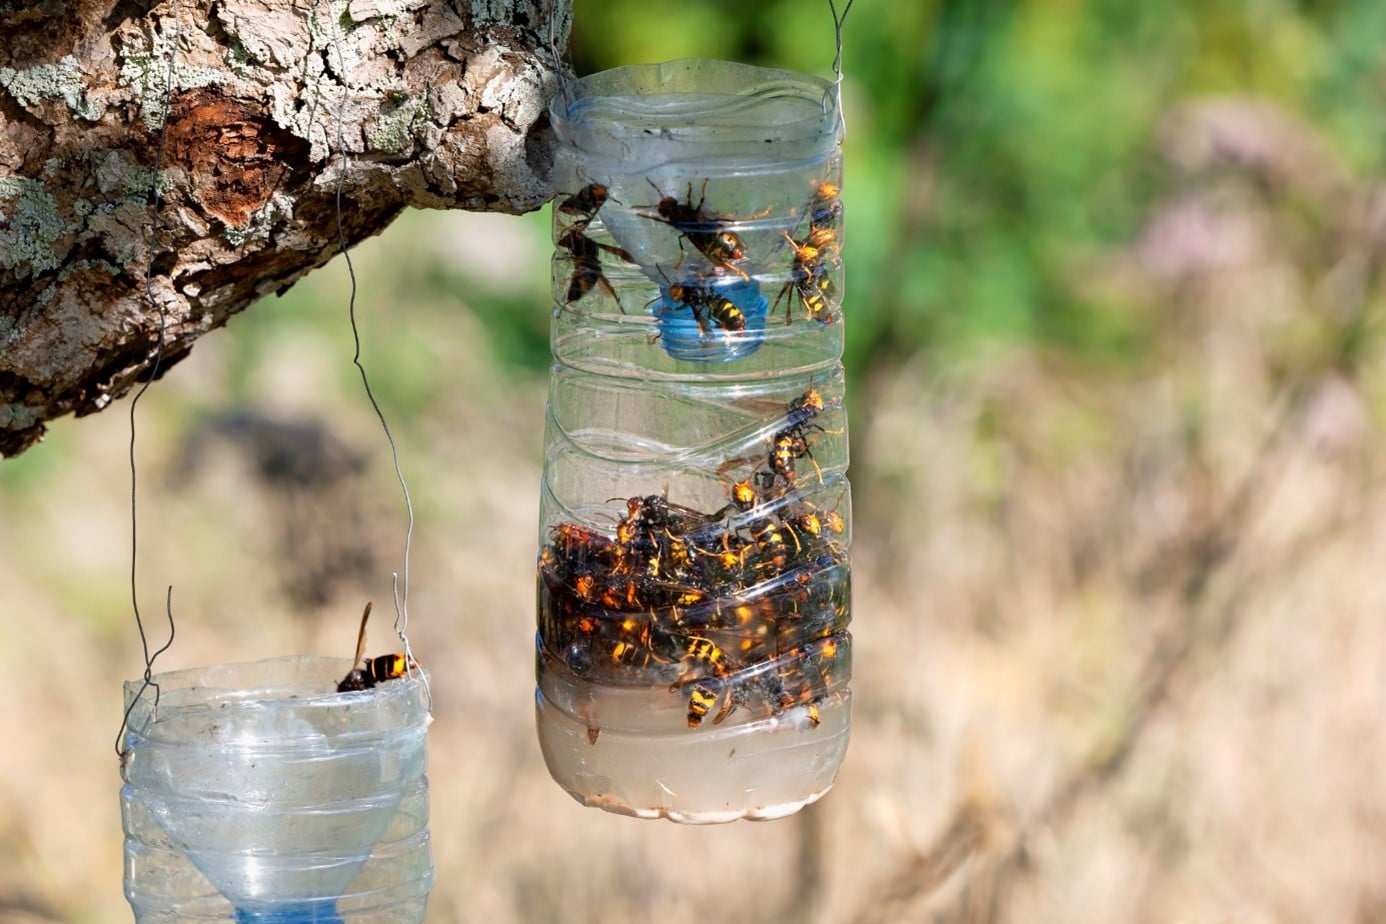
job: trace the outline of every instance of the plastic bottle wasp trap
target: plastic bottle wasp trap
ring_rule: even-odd
[[[368,690],[336,692],[346,659],[297,657],[156,674],[157,686],[137,681],[125,685],[130,718],[125,732],[121,800],[125,833],[126,895],[140,922],[238,921],[283,924],[421,921],[434,877],[427,825],[426,729],[430,720],[425,680],[420,670]]]
[[[389,444],[408,516],[402,574],[392,574],[396,622],[402,652],[365,657],[369,602],[360,621],[354,658],[290,657],[154,674],[154,661],[173,644],[175,624],[170,584],[165,601],[169,640],[153,652],[139,604],[135,406],[162,368],[166,315],[149,284],[158,252],[160,159],[166,133],[161,130],[150,176],[150,220],[146,292],[161,321],[151,370],[130,404],[131,604],[144,659],[143,678],[124,684],[125,709],[114,747],[120,759],[125,894],[138,923],[235,922],[246,924],[413,924],[422,921],[434,878],[428,826],[427,735],[431,708],[428,675],[414,659],[407,639],[410,543],[415,518],[395,442],[362,365],[356,317],[356,280],[341,219],[342,184],[348,171],[346,150],[338,150],[337,229],[351,283],[348,311],[362,385]],[[176,73],[178,44],[168,48],[167,73]],[[338,139],[350,81],[343,74]],[[168,97],[158,118],[167,119]]]
[[[540,520],[536,701],[539,740],[553,778],[580,801],[616,812],[692,823],[781,817],[818,798],[831,786],[848,745],[850,714],[850,498],[843,390],[841,120],[837,82],[785,71],[699,59],[618,68],[578,80],[554,103],[551,114],[559,145],[554,223],[552,354]]]

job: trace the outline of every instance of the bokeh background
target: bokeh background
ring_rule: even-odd
[[[834,791],[792,820],[694,829],[583,810],[548,780],[532,731],[533,585],[549,309],[547,217],[412,213],[354,251],[363,359],[396,438],[417,514],[411,569],[411,643],[433,674],[432,827],[438,876],[429,921],[482,921],[1375,922],[1386,920],[1386,407],[1381,268],[1386,249],[1386,5],[1374,0],[859,0],[846,26],[847,355],[855,516],[855,740]],[[140,601],[156,637],[168,584],[179,632],[160,669],[305,652],[349,656],[363,601],[388,614],[391,572],[401,569],[405,515],[389,452],[353,365],[346,266],[339,260],[208,337],[140,401]],[[59,421],[45,443],[0,467],[0,631],[7,683],[0,738],[0,921],[124,921],[115,740],[122,682],[143,667],[129,605],[128,401],[89,419]],[[571,55],[576,71],[702,54],[826,73],[834,49],[826,3],[579,0]]]

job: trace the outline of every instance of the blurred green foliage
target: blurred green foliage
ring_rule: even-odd
[[[1369,0],[1184,0],[1155,4],[1110,0],[922,0],[906,3],[859,0],[847,20],[844,39],[847,133],[848,370],[887,369],[922,350],[947,357],[989,338],[1024,339],[1099,362],[1136,360],[1145,341],[1141,317],[1119,301],[1097,298],[1081,283],[1087,257],[1130,242],[1162,181],[1157,151],[1160,120],[1180,101],[1230,93],[1272,101],[1318,129],[1354,170],[1374,170],[1383,149],[1382,103],[1386,88],[1386,5]],[[570,56],[579,75],[623,64],[696,55],[828,73],[834,50],[828,3],[626,0],[590,4],[577,0]]]

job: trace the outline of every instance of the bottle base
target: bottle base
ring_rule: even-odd
[[[802,705],[750,721],[651,733],[593,726],[557,705],[541,687],[536,689],[536,721],[541,749],[552,778],[581,804],[637,818],[664,819],[683,824],[713,824],[741,820],[770,820],[790,815],[824,795],[832,786],[847,748],[850,730],[850,692],[845,690],[823,698],[812,706]],[[603,698],[618,699],[632,694],[607,686],[585,684],[582,694],[595,714],[601,714]]]

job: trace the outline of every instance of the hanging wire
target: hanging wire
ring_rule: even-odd
[[[835,55],[831,66],[836,79],[831,87],[825,91],[823,101],[825,116],[830,105],[835,105],[837,110],[837,119],[845,132],[845,119],[841,110],[841,98],[843,43],[843,26],[855,0],[848,0],[839,16],[834,0],[828,0],[834,24],[835,38]]]
[[[340,162],[335,192],[335,216],[340,252],[345,260],[350,282],[348,311],[354,346],[353,364],[357,367],[365,393],[388,442],[397,479],[402,491],[407,514],[407,524],[404,544],[402,578],[399,572],[392,573],[392,594],[396,615],[394,627],[403,647],[406,658],[406,673],[412,674],[414,661],[407,633],[410,563],[415,516],[410,492],[402,468],[399,451],[386,417],[373,392],[366,369],[361,360],[362,351],[360,334],[356,316],[357,280],[344,228],[342,203],[345,178],[350,163],[343,138],[348,90],[344,57],[342,50],[340,20],[333,16],[333,43],[341,89],[336,123],[336,141]],[[432,707],[431,689],[426,677],[421,672],[430,711]]]
[[[548,0],[551,4],[547,25],[547,42],[552,62],[553,72],[558,83],[558,95],[562,102],[562,111],[566,117],[572,107],[572,72],[566,68],[562,52],[558,46],[559,24],[566,0]],[[551,179],[556,186],[559,182],[558,177],[557,158],[551,165]],[[572,19],[571,4],[569,4],[567,36],[571,39]]]
[[[164,95],[147,199],[148,223],[147,257],[144,276],[144,291],[149,304],[157,309],[159,319],[158,336],[152,364],[147,376],[132,399],[129,408],[130,530],[130,584],[131,602],[144,660],[141,687],[126,706],[115,741],[115,752],[123,762],[126,756],[123,739],[132,709],[151,686],[155,692],[155,710],[159,704],[160,686],[153,679],[154,661],[172,646],[176,631],[171,605],[172,585],[167,588],[165,609],[169,627],[168,640],[152,654],[139,606],[137,576],[138,544],[136,436],[136,408],[143,395],[157,377],[161,367],[165,348],[167,320],[165,306],[154,294],[152,283],[158,233],[160,229],[159,209],[160,205],[159,180],[166,143],[176,52],[181,30],[179,3],[173,0],[173,31],[169,43]]]
[[[835,33],[835,55],[832,68],[838,82],[842,81],[843,31],[844,23],[855,0],[848,0],[839,16],[834,0],[828,0],[834,21]]]
[[[547,39],[555,73],[559,82],[559,90],[565,104],[571,103],[569,74],[565,68],[562,52],[558,49],[558,39],[560,18],[565,5],[563,0],[552,0],[548,25],[548,34]],[[568,21],[568,33],[571,37],[572,19],[571,6],[569,6]]]

